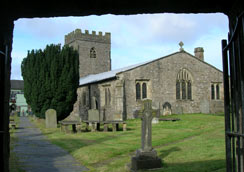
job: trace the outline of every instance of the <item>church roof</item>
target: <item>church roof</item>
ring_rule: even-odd
[[[97,74],[93,74],[80,78],[79,82],[79,86],[81,86],[89,84],[98,82],[112,79],[116,78],[116,75],[122,72],[128,71],[144,65],[151,63],[155,61],[160,60],[164,58],[169,57],[175,54],[183,52],[200,61],[221,72],[223,72],[210,64],[205,62],[201,60],[189,53],[185,51],[180,51],[182,52],[176,52],[166,56],[155,59],[148,61],[133,65],[118,69]]]
[[[18,90],[23,90],[24,88],[24,81],[22,80],[13,80],[9,81],[11,82],[11,89]]]
[[[139,64],[128,66],[123,68],[117,69],[110,71],[97,74],[93,74],[80,78],[79,83],[80,86],[93,83],[106,80],[110,79],[115,78],[118,73],[124,72],[135,68],[140,66],[144,64],[150,63],[151,61],[149,62],[144,62]]]

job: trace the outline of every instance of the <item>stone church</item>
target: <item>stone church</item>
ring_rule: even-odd
[[[80,116],[84,120],[89,119],[89,111],[95,110],[99,116],[99,119],[107,121],[116,120],[124,120],[134,118],[133,113],[140,108],[144,99],[152,99],[153,108],[158,109],[160,115],[191,113],[218,113],[224,111],[223,82],[223,72],[204,61],[204,51],[202,47],[195,48],[193,55],[185,51],[182,47],[182,43],[179,51],[166,56],[142,63],[115,70],[111,70],[111,34],[99,32],[97,35],[95,31],[82,33],[80,29],[77,29],[65,36],[65,44],[73,47],[78,50],[80,63],[80,76],[79,87],[77,91],[78,96],[72,114]]]

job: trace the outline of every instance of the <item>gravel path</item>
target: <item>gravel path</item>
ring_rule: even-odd
[[[20,161],[21,166],[28,172],[77,172],[88,171],[88,169],[80,164],[66,151],[55,145],[51,144],[41,132],[41,131],[32,124],[27,117],[20,117],[20,121],[19,126],[15,134],[16,138],[17,136],[17,141],[14,146],[14,151],[18,157]]]

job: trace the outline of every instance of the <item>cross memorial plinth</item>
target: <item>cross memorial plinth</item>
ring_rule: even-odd
[[[141,148],[136,151],[136,155],[132,157],[131,162],[131,169],[132,171],[136,171],[142,169],[146,169],[161,168],[162,164],[161,159],[157,156],[157,152],[152,147],[152,120],[155,115],[153,115],[152,105],[152,101],[150,100],[145,100],[143,105],[143,109],[142,113],[138,112],[137,116],[141,118],[142,119],[141,128]]]

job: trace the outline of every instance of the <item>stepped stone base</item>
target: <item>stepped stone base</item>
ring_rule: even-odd
[[[156,155],[156,151],[154,150],[153,150],[149,152],[144,152],[140,150],[138,150],[135,157],[134,155],[131,159],[131,171],[143,170],[150,169],[161,168],[162,166],[162,162],[160,158]]]

